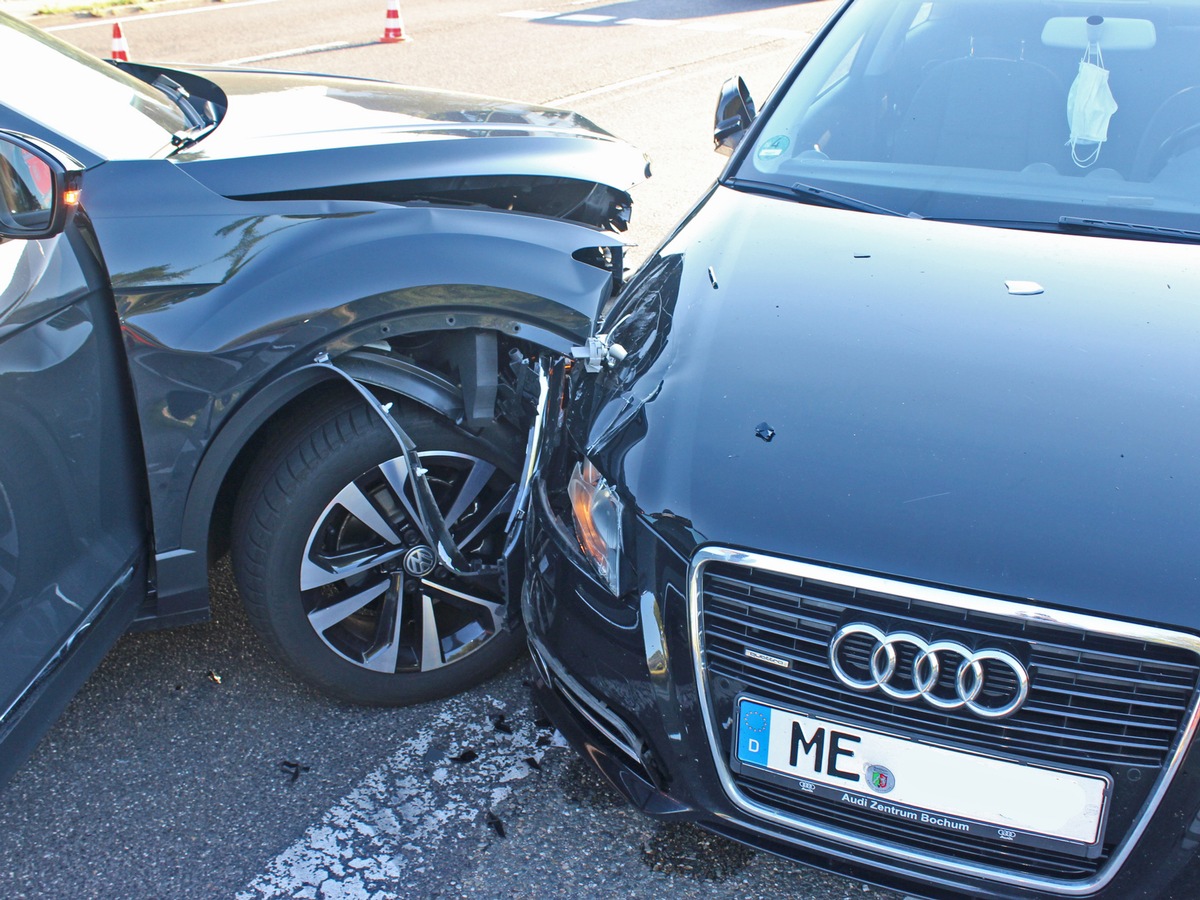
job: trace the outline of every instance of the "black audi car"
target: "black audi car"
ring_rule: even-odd
[[[564,733],[634,805],[654,816],[687,820],[768,851],[925,897],[1200,897],[1200,761],[1196,756],[1200,647],[1200,4],[1175,0],[852,0],[811,43],[759,115],[739,81],[722,91],[714,137],[732,156],[729,167],[553,376],[529,524],[524,608],[541,702]]]
[[[14,768],[113,640],[128,628],[188,623],[208,616],[208,565],[231,545],[242,598],[267,644],[300,674],[338,697],[366,703],[411,703],[455,691],[500,668],[524,646],[513,595],[521,580],[517,540],[530,426],[544,393],[543,359],[581,341],[622,277],[620,231],[630,213],[629,187],[647,174],[644,155],[572,112],[355,79],[227,69],[102,62],[0,13],[0,332],[0,780]]]

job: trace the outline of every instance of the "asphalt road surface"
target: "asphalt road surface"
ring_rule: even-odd
[[[7,898],[307,898],[369,900],[388,898],[837,898],[888,895],[747,850],[687,825],[660,826],[630,809],[541,723],[528,704],[524,660],[484,687],[445,702],[403,710],[361,709],[331,701],[306,688],[270,659],[244,618],[226,564],[214,569],[214,619],[206,625],[124,638],[0,797],[0,894]],[[723,161],[711,151],[712,112],[722,80],[740,72],[760,101],[834,7],[834,3],[767,0],[401,0],[408,44],[381,44],[387,0],[164,0],[121,15],[132,59],[213,62],[358,75],[569,106],[651,153],[656,176],[635,191],[634,262],[644,258],[712,181]],[[112,18],[39,17],[37,22],[86,50],[108,56]]]

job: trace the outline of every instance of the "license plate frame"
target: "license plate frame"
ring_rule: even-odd
[[[1113,779],[1105,772],[1032,763],[877,731],[741,693],[735,698],[730,766],[735,773],[835,803],[888,816],[905,823],[1094,859],[1101,854],[1112,797]],[[954,797],[952,787],[967,772],[975,789]],[[985,811],[991,801],[1005,807],[1001,813]],[[879,778],[886,782],[877,788],[869,783]],[[779,753],[781,732],[787,749]],[[903,777],[909,790],[898,790]],[[922,801],[919,791],[929,791]],[[793,722],[799,726],[799,740]]]

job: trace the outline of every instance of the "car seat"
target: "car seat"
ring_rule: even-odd
[[[1153,115],[1144,132],[1134,159],[1132,178],[1137,181],[1148,181],[1155,178],[1170,159],[1200,146],[1200,86],[1191,86],[1178,91],[1162,103]]]
[[[1062,156],[1066,135],[1066,92],[1058,78],[1046,67],[1026,60],[968,56],[935,64],[917,89],[893,136],[892,158],[895,162],[1018,171],[1033,163],[1052,162]]]

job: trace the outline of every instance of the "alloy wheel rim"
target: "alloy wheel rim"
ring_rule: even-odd
[[[483,575],[466,578],[455,575],[441,566],[433,540],[421,533],[413,488],[402,456],[371,468],[343,487],[322,511],[310,531],[300,563],[299,582],[304,612],[310,626],[329,649],[353,665],[384,674],[412,674],[432,671],[461,661],[481,649],[499,633],[502,607],[498,577]],[[419,455],[450,535],[468,560],[492,563],[501,556],[506,521],[515,493],[513,479],[488,461],[472,454],[429,450]]]

